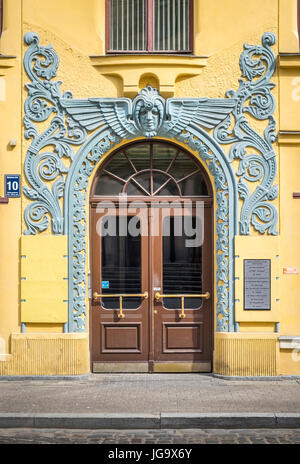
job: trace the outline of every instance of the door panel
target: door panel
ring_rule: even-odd
[[[94,372],[144,372],[148,371],[161,372],[207,372],[211,370],[212,350],[213,303],[212,272],[211,207],[209,201],[204,205],[202,223],[195,223],[196,212],[195,208],[185,209],[181,207],[167,208],[165,202],[162,208],[158,201],[151,201],[137,213],[125,216],[121,209],[97,211],[96,207],[92,207],[91,226],[93,231],[91,260],[92,276],[92,292],[98,294],[91,301],[92,360]],[[191,237],[186,232],[182,220],[182,234],[179,226],[182,215],[193,229],[200,224],[204,239],[194,246],[186,246]],[[117,217],[116,223],[112,225],[110,217],[115,212]],[[133,228],[143,230],[142,236],[137,233],[132,235]],[[201,295],[207,292],[211,295],[209,299],[193,295]],[[155,299],[155,293],[169,296]],[[140,296],[147,293],[150,297],[146,298]],[[124,229],[131,232],[124,235]],[[128,294],[141,295],[127,297]],[[188,295],[182,299],[182,295]]]
[[[148,314],[149,299],[141,296],[134,296],[126,297],[126,295],[141,295],[148,291],[148,235],[137,236],[127,233],[131,220],[136,222],[130,226],[140,228],[143,221],[143,227],[147,227],[147,222],[142,214],[136,218],[132,215],[125,216],[122,210],[112,208],[106,212],[98,212],[93,207],[92,212],[93,246],[92,259],[92,289],[93,293],[92,306],[92,351],[93,361],[109,362],[114,361],[119,362],[148,361],[149,344],[148,331],[149,333]]]
[[[188,323],[174,324],[163,323],[163,353],[201,352],[203,351],[203,323],[195,324]]]
[[[185,219],[194,229],[196,214],[195,209],[174,208],[163,212],[159,218],[160,228],[162,234],[152,238],[153,268],[153,302],[155,310],[154,337],[154,363],[160,363],[159,371],[163,371],[164,364],[166,371],[174,371],[174,363],[198,363],[201,370],[201,363],[210,366],[212,351],[212,297],[211,228],[211,208],[205,207],[203,213],[202,223],[203,239],[196,246],[188,247],[186,241],[192,238],[185,233],[184,220],[180,231],[180,219]],[[183,295],[200,295],[205,294],[209,292],[210,299],[190,296],[182,298]],[[166,230],[165,225],[168,220],[170,227]],[[161,294],[161,298],[154,298],[157,293]],[[158,370],[155,364],[153,370]],[[170,362],[170,369],[167,367]],[[201,224],[201,220],[197,224]],[[174,293],[175,297],[171,297]]]
[[[124,353],[126,350],[126,353],[141,353],[141,324],[139,323],[135,324],[121,323],[121,321],[118,325],[105,323],[101,324],[102,332],[102,350],[101,348],[102,353]]]

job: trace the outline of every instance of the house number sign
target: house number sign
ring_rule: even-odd
[[[17,175],[5,175],[5,183],[4,181],[5,186],[4,191],[5,189],[5,197],[10,198],[16,197],[20,197],[20,175],[16,174]]]
[[[268,259],[244,259],[244,310],[271,310],[271,261]]]

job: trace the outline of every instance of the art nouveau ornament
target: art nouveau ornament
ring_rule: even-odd
[[[147,85],[132,101],[127,98],[114,99],[110,98],[91,98],[87,100],[60,99],[60,104],[75,121],[88,130],[94,130],[106,124],[120,137],[128,139],[140,136],[148,138],[164,134],[169,137],[178,135],[190,125],[191,121],[210,130],[223,121],[236,105],[237,101],[235,98],[228,99],[188,98],[184,99],[174,98],[164,99],[157,90]]]
[[[132,117],[138,130],[146,137],[153,137],[157,134],[163,123],[165,119],[165,103],[164,99],[160,96],[157,90],[149,86],[146,86],[133,101],[133,113]]]
[[[73,99],[69,92],[62,94],[60,90],[60,82],[53,82],[59,63],[57,55],[51,46],[43,47],[39,45],[39,36],[34,33],[27,33],[23,39],[29,47],[24,58],[24,67],[32,83],[26,85],[29,95],[25,103],[25,138],[32,139],[24,165],[25,176],[29,185],[23,188],[24,194],[32,201],[25,210],[26,234],[34,234],[45,231],[51,223],[53,234],[69,234],[69,331],[86,331],[86,244],[87,236],[86,215],[87,189],[89,178],[103,154],[109,151],[120,142],[142,136],[148,138],[157,136],[179,140],[195,150],[214,178],[216,197],[216,258],[217,266],[215,279],[217,288],[216,317],[218,331],[234,331],[233,272],[234,253],[233,242],[235,234],[250,234],[250,224],[260,233],[277,234],[278,212],[272,201],[278,196],[278,187],[274,183],[277,172],[276,158],[272,145],[275,140],[274,99],[270,91],[274,85],[270,81],[275,69],[275,57],[270,47],[275,43],[275,36],[271,33],[264,34],[261,47],[245,45],[240,61],[243,78],[237,91],[228,91],[226,98],[219,99],[199,98],[170,98],[165,100],[156,89],[147,86],[132,100],[125,98],[92,98],[81,100]],[[247,119],[247,112],[259,120],[269,120],[263,136],[253,129]],[[49,121],[49,126],[40,134],[35,123]],[[234,159],[240,160],[236,173],[231,164]],[[229,154],[225,154],[222,145],[230,145]],[[238,194],[243,206],[238,211]],[[64,161],[65,157],[70,159],[70,168]],[[248,182],[254,183],[254,189],[249,189]]]

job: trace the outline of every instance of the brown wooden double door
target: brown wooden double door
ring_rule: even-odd
[[[210,372],[212,367],[213,296],[212,277],[212,257],[211,202],[203,203],[201,218],[197,216],[195,208],[184,210],[182,206],[169,208],[158,202],[153,201],[136,208],[130,213],[130,208],[125,212],[116,204],[107,209],[91,205],[91,225],[92,229],[91,252],[92,289],[90,325],[92,372]],[[198,231],[192,239],[191,231]]]

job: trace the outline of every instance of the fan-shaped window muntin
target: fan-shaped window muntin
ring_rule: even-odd
[[[133,143],[124,147],[110,157],[103,167],[100,168],[93,192],[95,196],[112,196],[126,194],[129,196],[147,196],[145,197],[162,196],[196,197],[209,196],[209,191],[203,170],[195,158],[180,147],[170,143],[156,142],[152,142]]]

